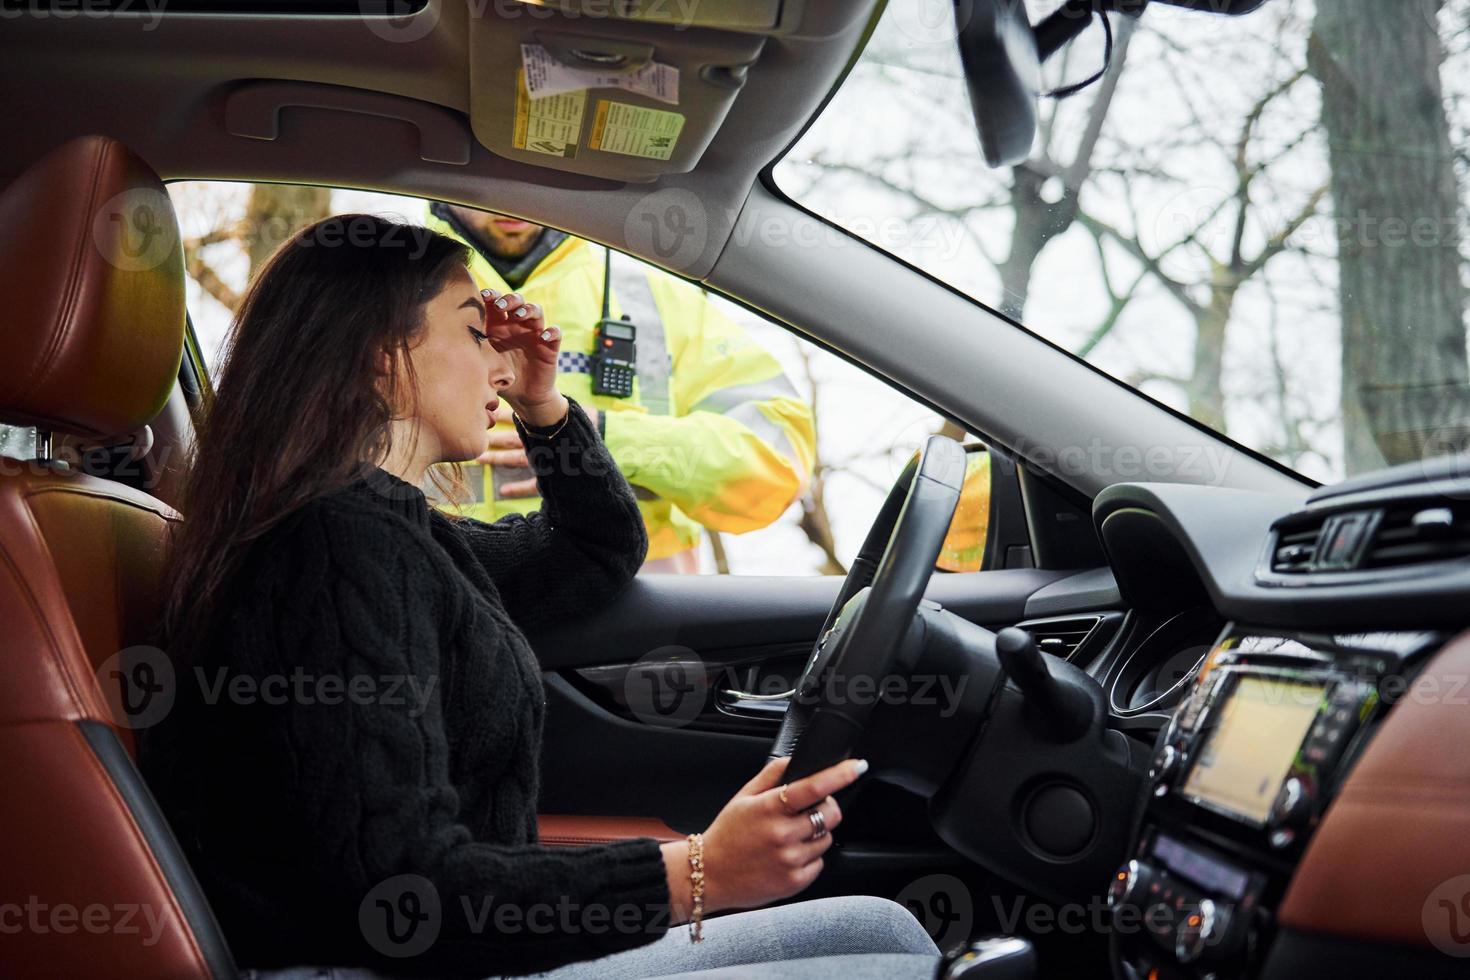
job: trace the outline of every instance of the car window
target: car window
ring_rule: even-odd
[[[416,199],[328,188],[217,182],[178,182],[169,186],[184,233],[191,317],[211,378],[217,377],[231,318],[254,271],[290,232],[332,213],[369,212],[422,224],[478,242],[471,272],[484,285],[504,291],[516,265],[529,265],[516,287],[564,330],[560,390],[605,414],[606,445],[637,494],[651,540],[644,573],[805,575],[844,574],[890,486],[922,442],[935,432],[974,442],[935,413],[840,358],[747,310],[623,254],[613,255],[614,318],[626,314],[635,328],[632,356],[637,385],[627,397],[616,391],[612,375],[594,381],[594,342],[604,279],[603,249],[593,243],[472,214],[455,215]],[[511,466],[466,466],[466,500],[434,499],[437,505],[486,520],[540,508],[528,472]],[[989,509],[988,455],[981,452],[939,566],[952,572],[980,568]],[[485,254],[486,238],[535,234],[535,253],[522,263]]]
[[[956,43],[955,4],[933,0],[891,0],[857,63],[820,116],[774,170],[775,183],[798,203],[921,268],[1130,385],[1276,461],[1321,481],[1465,450],[1470,413],[1466,337],[1466,162],[1470,157],[1470,2],[1380,4],[1365,0],[1279,0],[1232,19],[1152,3],[1138,20],[1114,15],[1112,66],[1100,80],[1066,99],[1042,99],[1039,136],[1024,164],[991,171],[982,162]],[[1048,87],[1086,79],[1103,65],[1103,34],[1097,24],[1045,66]],[[1029,0],[1033,24],[1059,7],[1056,1]]]

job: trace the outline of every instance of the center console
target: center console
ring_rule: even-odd
[[[1274,910],[1321,815],[1372,732],[1405,662],[1438,641],[1434,634],[1387,632],[1341,635],[1289,634],[1231,626],[1227,627],[1208,653],[1190,690],[1159,737],[1147,782],[1147,794],[1131,858],[1117,872],[1107,897],[1114,921],[1114,952],[1125,974],[1142,978],[1251,976],[1272,933]]]

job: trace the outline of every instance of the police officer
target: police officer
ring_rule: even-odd
[[[807,487],[815,459],[816,435],[812,410],[785,375],[778,361],[719,311],[701,289],[627,256],[544,226],[476,209],[434,203],[429,206],[428,226],[472,245],[470,270],[478,285],[540,305],[563,333],[557,388],[597,414],[596,421],[610,453],[633,488],[650,534],[646,571],[697,572],[702,527],[737,534],[771,525]],[[477,465],[465,466],[472,498],[464,512],[485,521],[542,506],[518,436],[506,411],[490,431],[490,448]]]

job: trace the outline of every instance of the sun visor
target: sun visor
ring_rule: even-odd
[[[696,166],[744,86],[747,73],[758,62],[767,35],[785,33],[794,28],[801,5],[767,0],[745,2],[602,0],[546,0],[540,3],[497,3],[473,6],[470,22],[471,123],[476,140],[495,153],[523,163],[623,182],[650,182],[665,174],[688,172]]]

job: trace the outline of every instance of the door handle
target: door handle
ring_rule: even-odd
[[[731,688],[723,688],[716,691],[716,707],[726,713],[743,717],[779,721],[785,713],[795,693],[794,689],[782,693],[766,695],[756,694]]]
[[[242,84],[229,94],[225,103],[225,127],[232,135],[266,141],[277,140],[279,133],[279,119],[283,110],[294,107],[332,110],[376,116],[408,122],[418,130],[420,139],[419,157],[424,161],[463,166],[471,161],[471,139],[465,128],[462,116],[444,107],[414,99],[333,84],[271,80],[258,80]]]

